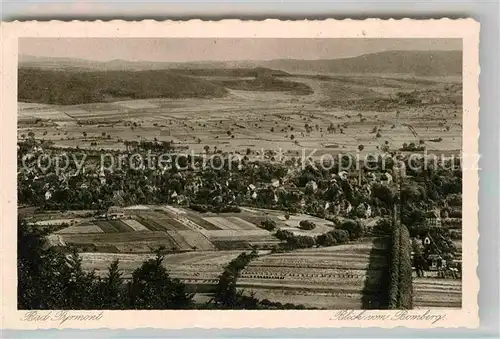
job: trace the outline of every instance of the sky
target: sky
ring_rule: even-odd
[[[260,60],[281,59],[331,59],[358,56],[364,54],[392,50],[462,50],[462,39],[377,39],[355,38],[320,39],[302,38],[291,39],[261,38],[245,38],[241,39],[229,38],[21,38],[19,42],[19,54],[44,57],[54,57],[75,58],[99,61],[107,61],[117,59],[134,61],[177,62],[210,61]]]

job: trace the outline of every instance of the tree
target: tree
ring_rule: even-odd
[[[206,145],[205,144],[204,149],[205,153],[208,153],[210,149],[210,146]]]
[[[360,152],[363,151],[364,147],[363,145],[359,145],[358,148],[358,149]]]
[[[112,262],[108,268],[108,273],[106,277],[98,282],[97,291],[99,297],[100,305],[97,305],[98,308],[105,309],[122,309],[126,307],[125,300],[125,294],[124,285],[122,277],[122,273],[119,269],[119,260],[117,259]]]
[[[62,280],[64,281],[64,285],[62,297],[64,301],[63,309],[91,309],[95,307],[96,301],[94,291],[95,293],[95,276],[93,272],[84,272],[82,265],[82,260],[77,251],[74,247],[71,253],[67,258],[67,265],[62,269],[61,274]]]
[[[307,220],[303,220],[299,222],[299,228],[305,230],[311,230],[315,228],[317,226],[311,221]]]
[[[340,229],[336,229],[330,232],[333,236],[337,243],[338,244],[344,244],[348,242],[349,240],[349,233],[345,230]]]
[[[346,230],[349,234],[349,239],[351,240],[355,240],[360,238],[364,233],[364,227],[362,223],[358,220],[347,219],[339,226],[336,227],[339,229]]]
[[[267,219],[261,222],[261,228],[265,229],[269,231],[273,231],[276,227],[276,223],[275,221],[270,219]]]
[[[82,133],[84,137],[87,137],[87,132],[84,132]]]
[[[317,237],[316,243],[321,246],[333,246],[337,244],[337,242],[334,236],[331,232],[327,232],[327,233],[322,234]]]
[[[380,235],[388,235],[392,234],[393,228],[393,224],[390,218],[388,218],[384,217],[384,218],[379,219],[375,225],[373,230],[375,234]]]
[[[384,207],[388,208],[392,208],[393,205],[395,200],[395,193],[396,193],[394,189],[386,185],[378,184],[374,184],[372,187],[372,193],[373,197],[379,199],[384,205]]]
[[[132,275],[132,282],[130,288],[130,303],[132,308],[137,309],[182,309],[189,308],[191,304],[191,300],[192,296],[188,295],[186,290],[186,286],[177,279],[171,279],[166,269],[162,264],[165,257],[165,248],[161,247],[155,251],[156,255],[154,259],[151,259],[143,263],[141,267],[135,270]]]
[[[62,270],[65,265],[65,258],[51,248],[47,248],[46,231],[29,226],[25,221],[18,219],[17,248],[17,275],[18,282],[17,286],[18,308],[22,310],[45,309],[61,309],[62,307],[64,281],[58,277],[58,271]]]

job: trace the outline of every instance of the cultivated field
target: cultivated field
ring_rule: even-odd
[[[339,76],[311,74],[297,74],[286,79],[310,87],[312,94],[300,94],[278,90],[244,90],[228,89],[229,94],[218,98],[145,99],[73,105],[53,105],[19,102],[19,139],[33,131],[35,137],[53,141],[58,146],[85,147],[102,149],[125,149],[123,141],[145,140],[171,141],[201,153],[205,145],[225,151],[235,151],[246,152],[247,147],[256,152],[267,149],[272,142],[274,150],[281,149],[291,155],[304,148],[318,150],[312,157],[327,153],[352,152],[360,145],[364,145],[364,152],[375,152],[386,144],[392,149],[398,149],[405,143],[424,141],[428,151],[458,152],[461,147],[462,115],[461,98],[461,84],[455,79],[430,77],[426,79],[392,75]],[[411,104],[401,103],[395,99],[398,92],[414,93]],[[414,136],[405,124],[411,124],[418,136]],[[330,133],[326,130],[331,123],[336,129],[335,133]],[[91,146],[90,142],[96,142],[98,146]],[[440,138],[440,142],[430,141]]]
[[[414,304],[415,308],[462,308],[462,279],[449,279],[427,278],[417,278],[413,277],[414,299]]]
[[[269,232],[258,227],[258,223],[267,217],[256,217],[254,212],[231,213],[218,215],[209,213],[203,214],[186,209],[170,206],[132,206],[125,209],[125,219],[108,220],[101,218],[49,219],[40,214],[32,223],[46,226],[66,224],[68,226],[56,231],[50,238],[54,245],[61,246],[72,245],[86,252],[150,253],[152,249],[161,246],[172,252],[203,251],[250,249],[254,246],[261,248],[269,248],[281,242]]]
[[[227,263],[239,255],[242,251],[228,251],[206,252],[201,251],[195,252],[166,255],[163,265],[169,270],[172,277],[176,277],[190,284],[205,284],[212,285],[217,283],[218,277]],[[131,278],[132,271],[141,265],[143,261],[153,257],[151,254],[124,254],[102,253],[82,253],[83,265],[86,270],[95,270],[96,274],[101,275],[105,275],[109,266],[115,258],[120,260],[120,268],[123,272],[123,277],[126,279]]]
[[[298,303],[310,307],[341,309],[379,308],[387,302],[379,297],[385,294],[379,290],[384,288],[383,281],[388,268],[387,245],[384,240],[375,240],[357,244],[343,245],[323,248],[299,250],[287,253],[277,253],[261,257],[250,264],[242,273],[237,285],[248,292],[254,291],[259,299],[268,299],[272,301],[284,303]]]
[[[242,272],[238,281],[238,288],[247,293],[254,292],[259,299],[267,299],[274,302],[302,304],[308,307],[339,309],[379,308],[385,301],[380,299],[380,289],[384,288],[383,281],[388,266],[385,240],[375,240],[361,243],[316,249],[300,250],[288,253],[267,254],[263,253]],[[194,285],[201,291],[209,291],[216,283],[226,264],[237,256],[242,251],[199,251],[193,252],[167,255],[164,264],[172,276],[180,279],[190,285]],[[124,278],[130,278],[131,272],[145,260],[151,258],[151,254],[82,253],[84,269],[95,270],[98,275],[106,274],[108,265],[115,259],[120,259],[120,267],[124,273]]]

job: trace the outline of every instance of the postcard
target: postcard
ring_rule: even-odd
[[[327,20],[311,21],[201,21],[18,22],[2,23],[2,168],[2,326],[13,329],[94,328],[120,329],[381,327],[442,328],[478,327],[478,208],[479,24],[472,19],[404,20]]]

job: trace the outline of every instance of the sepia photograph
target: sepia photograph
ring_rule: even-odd
[[[357,310],[461,309],[462,305],[462,219],[463,43],[457,38],[116,38],[20,38],[18,43],[17,112],[17,306],[19,310]]]

